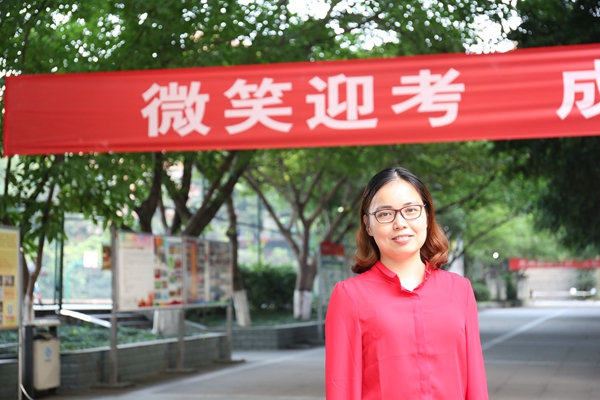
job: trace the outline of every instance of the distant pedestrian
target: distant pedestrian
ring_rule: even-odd
[[[337,284],[332,294],[326,318],[326,400],[488,400],[487,385],[479,333],[477,307],[470,282],[461,276],[439,269],[447,260],[448,242],[443,231],[436,222],[433,201],[427,188],[414,174],[403,168],[388,168],[375,175],[368,184],[363,194],[360,212],[360,226],[357,236],[357,249],[353,271],[359,275]]]
[[[34,285],[33,296],[34,304],[41,305],[43,305],[42,297],[40,288],[37,282],[36,281]]]

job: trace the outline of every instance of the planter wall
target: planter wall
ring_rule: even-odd
[[[305,323],[299,323],[268,327],[253,327],[241,328],[237,327],[233,329],[233,335],[232,346],[234,350],[272,350],[289,348],[295,346],[322,342],[324,338],[319,338],[318,329],[319,324],[316,322],[307,322]]]
[[[119,382],[127,382],[157,374],[176,367],[178,344],[177,339],[166,339],[156,341],[123,345],[118,346]],[[62,352],[61,357],[61,386],[57,389],[58,393],[64,393],[81,391],[89,388],[98,383],[108,383],[110,372],[110,359],[108,346],[101,348]],[[199,367],[226,356],[226,338],[224,333],[210,333],[202,336],[190,337],[185,338],[185,344],[184,367],[189,368]],[[0,400],[12,400],[17,398],[18,369],[16,360],[0,361]]]

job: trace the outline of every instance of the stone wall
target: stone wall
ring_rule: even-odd
[[[166,339],[156,341],[123,345],[118,346],[118,382],[126,382],[157,374],[176,367],[178,356],[178,339]],[[110,374],[109,347],[74,351],[68,351],[61,353],[61,384],[57,391],[61,393],[75,392],[87,389],[97,384],[108,383]],[[226,336],[222,333],[211,333],[198,336],[185,338],[184,361],[184,368],[194,368],[211,363],[215,360],[226,357]],[[0,400],[12,400],[17,398],[18,369],[16,360],[8,360],[0,363]]]
[[[317,322],[308,322],[304,323],[300,323],[269,327],[261,327],[233,328],[233,341],[232,339],[233,350],[271,350],[288,348],[300,345],[322,342],[323,338],[319,338]]]
[[[118,346],[119,382],[127,382],[154,375],[176,367],[178,343],[176,338],[156,341],[123,345]],[[233,350],[273,350],[313,344],[322,343],[323,338],[319,338],[319,325],[316,321],[277,326],[238,328],[233,328]],[[71,393],[87,389],[97,384],[108,383],[110,375],[110,359],[108,347],[94,349],[71,351],[61,353],[61,385],[58,389],[58,393]],[[219,331],[204,334],[200,337],[186,337],[185,342],[184,367],[190,369],[227,357],[227,344],[225,332]],[[0,360],[0,400],[12,400],[17,398],[17,360]]]
[[[17,399],[18,390],[17,392],[18,373],[17,360],[9,360],[0,360],[0,400],[12,400]]]

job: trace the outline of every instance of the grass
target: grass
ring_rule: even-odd
[[[60,339],[61,351],[76,350],[110,346],[110,330],[106,328],[97,326],[89,323],[83,323],[81,324],[59,324],[57,330],[57,334]],[[123,327],[118,329],[118,344],[123,344],[164,339],[173,336],[157,335],[145,330]],[[0,331],[0,345],[7,344],[18,343],[17,330],[8,330],[6,331]],[[13,354],[17,352],[17,347],[11,347],[7,348],[0,348],[0,354]]]
[[[60,339],[61,351],[76,350],[110,346],[110,330],[90,323],[82,323],[80,324],[60,324],[57,328],[57,334]],[[272,326],[296,323],[291,310],[276,311],[272,310],[253,310],[251,314],[252,326]],[[186,319],[210,327],[221,328],[226,326],[226,316],[225,309],[219,308],[212,309],[191,309],[186,312]],[[172,338],[174,336],[158,335],[146,330],[124,327],[119,327],[118,332],[118,344],[124,344]],[[17,330],[0,330],[0,345],[9,344],[14,344],[18,343]],[[16,347],[0,348],[0,354],[14,354],[18,351]],[[316,320],[314,314],[310,321]],[[234,318],[234,326],[237,325]]]

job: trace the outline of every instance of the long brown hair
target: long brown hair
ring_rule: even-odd
[[[366,186],[362,198],[360,209],[360,227],[356,235],[357,250],[354,256],[356,263],[351,269],[356,273],[361,273],[370,269],[380,258],[380,251],[373,237],[368,234],[364,218],[376,193],[384,186],[392,181],[403,180],[410,184],[419,194],[425,206],[427,218],[427,236],[425,242],[420,251],[421,260],[429,262],[430,268],[437,269],[447,262],[449,243],[442,229],[436,222],[434,206],[429,190],[413,173],[402,167],[384,169],[375,175]]]

